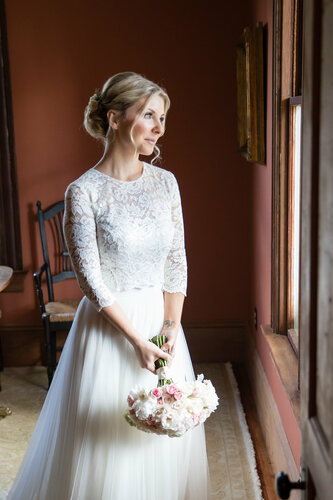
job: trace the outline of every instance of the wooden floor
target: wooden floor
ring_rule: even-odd
[[[255,451],[258,471],[261,483],[263,495],[265,500],[276,500],[279,498],[275,491],[275,480],[262,433],[259,425],[259,421],[252,395],[249,388],[249,384],[245,369],[241,364],[234,363],[233,366],[234,373],[240,390],[241,399],[245,413],[248,426],[252,439]]]

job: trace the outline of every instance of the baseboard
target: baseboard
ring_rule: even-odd
[[[2,349],[3,361],[4,366],[29,366],[44,365],[46,364],[44,343],[45,344],[43,327],[40,323],[39,325],[0,325],[0,337]],[[60,340],[63,341],[66,335],[61,332],[61,336]]]
[[[246,349],[248,327],[246,322],[241,320],[223,321],[213,324],[183,324],[185,334],[193,362],[245,362]]]
[[[253,344],[255,344],[249,340],[249,355],[246,361],[246,368],[258,416],[260,427],[262,431],[274,474],[275,476],[282,471],[288,473],[289,477],[294,480],[298,480],[300,473],[296,464],[285,432],[276,403],[265,372],[259,356]],[[293,498],[302,498],[295,491]]]
[[[237,362],[244,362],[246,350],[247,328],[246,322],[242,320],[237,320],[233,321],[223,321],[212,324],[204,323],[197,324],[189,323],[182,323],[193,362],[222,362],[226,361]],[[42,325],[0,325],[0,337],[2,344],[3,357],[5,366],[29,366],[45,364],[44,341],[44,334]]]

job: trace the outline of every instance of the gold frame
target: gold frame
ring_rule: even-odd
[[[246,27],[243,31],[242,39],[241,43],[237,45],[236,59],[237,69],[237,107],[238,129],[238,151],[249,161],[264,164],[266,160],[265,141],[264,94],[263,39],[263,26],[261,22],[254,27]]]

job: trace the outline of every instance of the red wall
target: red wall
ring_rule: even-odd
[[[144,5],[138,1],[117,2],[60,0],[56,2],[13,0],[7,2],[7,15],[22,233],[24,268],[28,270],[24,293],[2,294],[3,324],[38,324],[40,320],[32,280],[32,273],[41,263],[40,245],[35,215],[35,200],[40,199],[44,207],[62,198],[67,184],[97,162],[103,150],[82,129],[83,110],[92,92],[114,73],[132,69],[164,85],[170,94],[172,106],[168,116],[167,132],[163,140],[164,167],[173,171],[178,178],[182,193],[189,271],[188,298],[185,303],[184,322],[247,319],[250,287],[250,192],[251,166],[246,164],[236,152],[236,115],[235,48],[247,15],[247,1],[237,14],[232,3],[215,1],[205,6],[199,1],[158,2],[147,0]],[[67,282],[60,293],[70,296],[76,286]]]

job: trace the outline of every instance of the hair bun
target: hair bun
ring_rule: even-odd
[[[90,98],[88,106],[91,112],[95,112],[102,103],[103,98],[101,92],[97,90]]]
[[[88,133],[97,139],[105,139],[108,129],[108,122],[106,114],[106,110],[102,102],[103,98],[101,92],[97,89],[94,94],[90,98],[87,106],[85,110],[85,127]]]
[[[94,95],[93,96],[98,103],[102,103],[103,98],[101,92],[98,90],[96,90]]]
[[[94,113],[98,109],[99,103],[95,98],[94,94],[89,100],[88,106],[89,110],[90,113]]]

